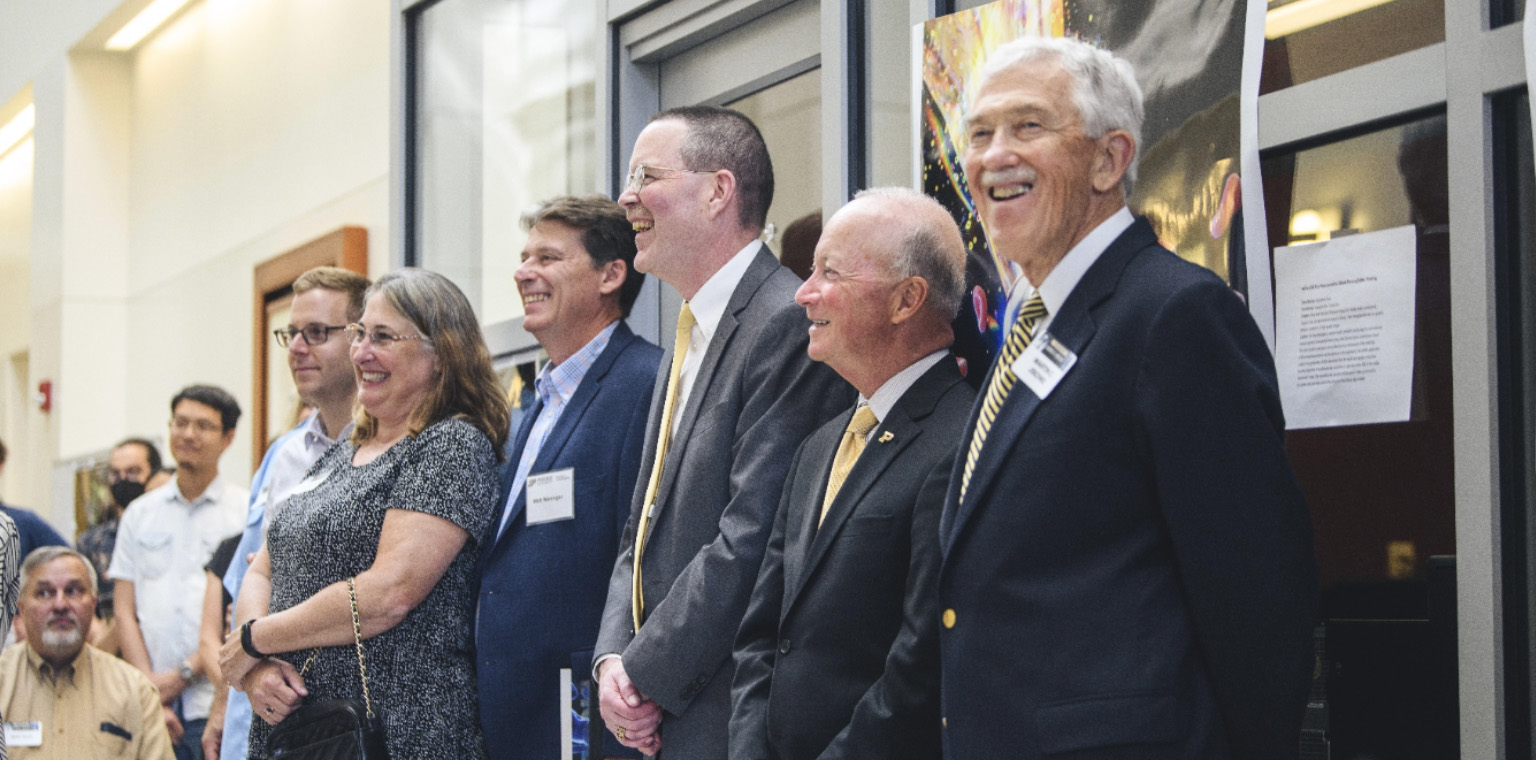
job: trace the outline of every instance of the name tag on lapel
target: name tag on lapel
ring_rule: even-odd
[[[1034,340],[1011,366],[1013,372],[1037,397],[1043,400],[1051,393],[1065,375],[1075,364],[1077,357],[1067,346],[1047,333]]]
[[[526,523],[530,525],[574,518],[574,468],[567,468],[560,470],[547,472],[528,476],[526,480]]]

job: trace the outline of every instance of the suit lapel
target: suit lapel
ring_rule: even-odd
[[[789,585],[783,611],[787,615],[800,592],[823,560],[844,526],[856,511],[866,495],[907,448],[917,441],[923,431],[922,421],[930,415],[941,396],[955,383],[963,381],[951,358],[945,357],[919,377],[895,405],[877,428],[836,496],[819,528],[816,524],[836,445],[825,456],[824,475],[819,479],[820,489],[817,493],[804,534],[807,538],[803,570],[797,576],[793,585]],[[843,428],[852,417],[851,413],[839,418]],[[786,554],[792,549],[786,545]]]
[[[622,320],[610,337],[608,344],[579,383],[577,389],[562,411],[553,429],[548,433],[530,470],[530,475],[547,471],[557,461],[562,450],[600,389],[605,377],[617,358],[635,338]],[[513,452],[517,459],[510,457],[503,468],[502,505],[506,504],[521,452],[526,445],[538,412],[543,408],[539,402],[525,417]],[[492,550],[504,543],[516,529],[518,517],[526,506],[526,492],[518,494],[507,521],[507,528],[496,538]]]
[[[1134,254],[1155,243],[1156,239],[1146,221],[1139,219],[1114,241],[1084,274],[1047,327],[1047,334],[1065,345],[1079,358],[1083,356],[1098,327],[1091,313],[1113,293],[1123,270]],[[1018,440],[1024,436],[1036,411],[1049,400],[1040,399],[1020,381],[1008,395],[1000,409],[974,468],[966,496],[951,520],[947,514],[941,524],[942,543],[946,555],[977,504],[981,502],[992,481],[1002,469]],[[957,477],[952,479],[948,504],[957,503],[964,453],[957,457]],[[969,446],[976,420],[976,411],[983,402],[984,392],[978,396],[961,450]],[[1070,370],[1060,383],[1072,383],[1074,375]],[[1000,371],[1002,367],[994,366],[992,372]]]
[[[841,440],[841,431],[845,429],[854,412],[850,409],[836,418],[833,435],[813,435],[801,455],[802,467],[817,462],[817,477],[791,496],[793,500],[789,519],[795,519],[794,523],[786,525],[786,537],[783,551],[785,602],[780,612],[789,610],[788,599],[798,591],[808,571],[808,563],[818,528],[819,508],[829,480],[831,464]],[[796,510],[797,505],[810,504],[810,508]]]
[[[747,307],[757,290],[780,265],[777,261],[760,243],[753,259],[729,299],[699,367],[676,430],[670,441],[656,500],[659,505],[666,504],[688,444],[714,377],[719,369],[722,358],[739,323],[737,314]],[[653,530],[656,523],[654,519],[650,523]]]

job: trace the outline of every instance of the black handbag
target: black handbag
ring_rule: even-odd
[[[368,687],[355,589],[355,578],[348,578],[348,584],[363,699],[333,699],[303,705],[273,728],[267,740],[269,760],[388,760],[381,714],[372,705]],[[307,673],[318,652],[318,647],[308,658],[301,673]]]

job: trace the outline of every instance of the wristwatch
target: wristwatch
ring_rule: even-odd
[[[180,679],[189,684],[194,680],[195,674],[193,667],[187,662],[183,661],[176,667],[176,674]]]

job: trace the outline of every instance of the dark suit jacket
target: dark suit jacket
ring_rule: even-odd
[[[959,461],[941,523],[943,558],[939,596],[949,628],[941,632],[946,757],[959,758],[1043,756],[1225,758],[1294,757],[1313,664],[1311,633],[1316,617],[1317,582],[1309,515],[1283,449],[1284,425],[1271,356],[1243,304],[1218,277],[1160,248],[1150,226],[1139,219],[1089,268],[1049,326],[1048,333],[1076,353],[1078,360],[1044,401],[1021,382],[1009,394],[981,452],[964,503],[958,503]]]
[[[587,679],[607,585],[637,475],[651,387],[663,351],[635,335],[621,322],[579,385],[541,447],[529,474],[574,467],[575,519],[526,525],[525,492],[518,495],[506,530],[498,539],[495,535],[502,514],[498,511],[480,559],[476,657],[482,725],[489,757],[495,760],[559,758],[559,707],[559,670],[571,667],[573,680]],[[523,418],[501,470],[502,496],[500,504],[505,506],[521,455],[537,415],[537,405]]]
[[[641,476],[637,479],[632,510],[611,580],[596,652],[622,654],[625,669],[636,686],[664,709],[661,755],[679,760],[704,760],[726,756],[732,646],[765,550],[784,478],[796,447],[807,435],[853,402],[855,392],[829,368],[806,357],[809,320],[792,299],[800,281],[761,246],[733,293],[706,352],[667,453],[642,567],[646,603],[644,623],[637,634],[632,622],[633,547],[650,464],[654,459],[671,353],[661,362],[647,426]]]
[[[817,527],[831,466],[853,410],[826,424],[802,445],[791,468],[763,565],[736,644],[730,756],[735,760],[864,758],[939,758],[938,649],[938,521],[954,455],[975,393],[960,375],[955,360],[946,356],[920,376],[891,410],[849,474],[822,523]]]

